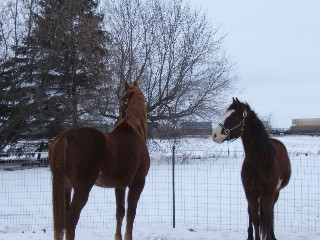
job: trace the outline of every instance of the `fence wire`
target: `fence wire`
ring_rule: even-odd
[[[240,172],[243,159],[243,152],[222,152],[211,154],[197,150],[192,150],[176,155],[175,176],[175,223],[177,227],[185,227],[191,230],[201,229],[206,230],[242,231],[247,228],[247,204],[241,182]],[[51,175],[49,169],[40,165],[27,166],[15,168],[15,161],[1,164],[0,177],[0,231],[9,229],[28,230],[44,230],[52,228],[51,191]],[[279,200],[275,208],[275,231],[288,230],[306,232],[316,232],[320,226],[320,158],[319,154],[303,154],[291,153],[292,175],[289,185],[281,191]],[[142,194],[138,207],[135,225],[152,226],[172,226],[173,222],[172,167],[172,156],[152,156],[152,161],[145,188]],[[91,191],[88,203],[82,211],[78,227],[89,228],[115,228],[115,201],[114,190],[95,187]]]

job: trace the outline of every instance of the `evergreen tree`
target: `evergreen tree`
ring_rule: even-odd
[[[36,12],[32,12],[33,27],[22,43],[14,47],[14,56],[0,63],[0,78],[1,92],[0,103],[1,119],[0,132],[1,138],[6,136],[6,140],[1,140],[0,145],[4,146],[8,142],[18,139],[21,135],[29,135],[47,137],[52,137],[66,127],[87,124],[98,114],[95,104],[100,101],[98,93],[108,79],[106,64],[108,57],[107,47],[109,43],[109,36],[102,28],[103,15],[97,11],[98,2],[93,0],[41,0]]]
[[[48,124],[47,128],[56,130],[57,124],[61,125],[57,130],[64,125],[80,125],[95,111],[94,101],[97,96],[98,89],[106,78],[105,62],[107,55],[106,43],[108,42],[108,35],[100,28],[104,16],[96,12],[97,6],[97,2],[92,0],[71,0],[67,1],[57,0],[45,0],[40,2],[40,4],[42,10],[36,18],[36,26],[31,36],[27,41],[27,45],[31,46],[32,51],[36,53],[35,59],[37,67],[33,73],[33,78],[36,83],[36,97],[35,95],[37,113],[36,120]]]
[[[14,56],[9,58],[0,64],[0,139],[0,150],[2,150],[6,145],[19,139],[23,135],[29,135],[28,128],[33,120],[34,108],[35,100],[34,102],[35,90],[32,76],[33,68],[32,60],[26,52],[29,49],[22,47],[18,48],[13,46]]]

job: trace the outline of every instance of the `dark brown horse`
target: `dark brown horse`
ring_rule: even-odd
[[[225,115],[218,126],[213,132],[212,137],[215,142],[220,143],[226,140],[230,141],[241,137],[243,143],[245,154],[245,158],[243,164],[241,173],[242,181],[248,204],[249,225],[248,232],[248,239],[253,240],[253,223],[255,231],[255,240],[275,240],[273,220],[274,216],[274,206],[278,199],[280,190],[288,184],[291,173],[291,169],[290,162],[287,151],[283,143],[278,140],[269,137],[264,126],[255,113],[247,104],[241,102],[237,99],[233,99],[233,103],[228,108]]]
[[[125,235],[125,240],[132,240],[132,230],[138,201],[145,184],[145,180],[150,166],[150,159],[146,144],[147,132],[147,120],[145,100],[144,95],[136,83],[130,85],[126,83],[125,86],[124,107],[121,116],[116,125],[111,132],[107,133],[102,132],[93,128],[74,128],[64,131],[57,136],[52,143],[49,151],[50,167],[52,174],[52,182],[54,229],[54,240],[61,240],[66,230],[66,240],[73,240],[75,237],[75,230],[80,214],[88,199],[91,188],[95,185],[108,188],[115,188],[116,201],[117,205],[116,214],[117,223],[115,237],[116,240],[122,240],[121,227],[125,212],[125,193],[127,186],[129,189],[128,196],[127,223]],[[74,192],[71,200],[71,192],[72,188]]]

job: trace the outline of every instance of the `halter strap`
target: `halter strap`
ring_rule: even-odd
[[[232,142],[236,140],[240,137],[242,136],[243,132],[243,130],[245,119],[247,116],[247,112],[245,109],[243,113],[243,118],[238,125],[235,126],[229,129],[225,127],[222,123],[219,123],[219,126],[224,130],[227,135],[227,140],[230,142]],[[241,127],[241,132],[240,136],[234,139],[230,140],[229,141],[230,137],[230,132],[238,128]]]

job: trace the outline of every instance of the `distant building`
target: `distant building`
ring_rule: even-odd
[[[199,135],[203,136],[204,135],[211,135],[212,131],[212,122],[182,122],[181,127],[181,134],[184,135],[189,135],[194,136]]]

